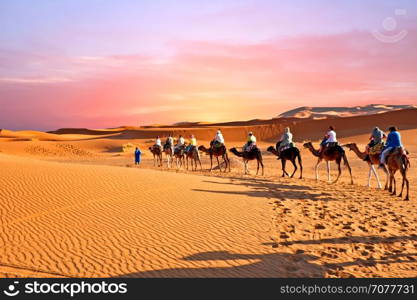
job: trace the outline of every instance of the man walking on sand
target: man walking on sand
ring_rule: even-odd
[[[141,161],[141,152],[139,148],[137,146],[134,153],[135,157],[135,165],[139,165]]]

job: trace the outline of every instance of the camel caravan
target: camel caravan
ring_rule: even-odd
[[[390,127],[388,135],[377,127],[372,130],[369,143],[362,153],[356,143],[341,145],[337,141],[335,128],[330,125],[318,149],[315,148],[312,142],[304,142],[303,147],[309,150],[313,156],[317,157],[317,162],[315,166],[315,179],[319,181],[318,169],[322,161],[326,162],[328,182],[337,183],[342,173],[342,163],[348,170],[350,177],[350,183],[353,184],[352,170],[346,155],[345,148],[353,152],[370,167],[367,185],[370,188],[372,175],[376,178],[378,188],[383,189],[377,172],[377,168],[382,170],[386,176],[384,189],[395,195],[397,194],[395,174],[399,171],[402,176],[401,190],[398,196],[402,197],[405,186],[405,200],[409,200],[409,181],[407,177],[407,173],[410,167],[409,152],[402,146],[401,136],[396,127]],[[163,154],[165,154],[167,167],[171,168],[174,161],[177,169],[185,166],[188,171],[191,166],[191,171],[202,170],[200,151],[210,157],[210,173],[213,169],[213,157],[217,162],[217,169],[221,172],[231,172],[231,164],[223,135],[220,128],[208,147],[202,145],[198,146],[196,137],[191,134],[188,144],[181,134],[176,143],[170,134],[163,145],[159,136],[157,137],[154,145],[149,147],[154,159],[154,166],[162,167],[163,161]],[[268,147],[266,151],[277,157],[277,160],[281,160],[282,176],[293,178],[297,171],[299,171],[299,179],[303,179],[303,169],[301,152],[295,145],[290,128],[286,128],[280,139],[275,146]],[[250,131],[245,145],[239,151],[237,147],[228,149],[232,154],[242,159],[245,175],[249,174],[248,163],[254,159],[257,163],[257,176],[261,169],[261,175],[264,175],[264,166],[261,149],[257,145],[255,135]],[[330,164],[333,160],[337,164],[338,172],[336,179],[332,181],[330,173]],[[295,169],[290,175],[286,170],[287,161],[290,161]]]

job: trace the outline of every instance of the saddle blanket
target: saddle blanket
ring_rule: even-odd
[[[384,145],[383,143],[378,143],[380,144],[377,144],[369,149],[369,154],[372,155],[380,154],[382,152]]]
[[[278,151],[282,152],[288,149],[295,147],[295,146],[292,142],[292,144],[285,146],[279,149],[281,150]]]

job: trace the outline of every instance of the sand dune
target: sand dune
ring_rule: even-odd
[[[417,127],[417,108],[411,109],[396,110],[378,114],[341,118],[337,117],[318,120],[293,118],[279,118],[267,120],[260,120],[256,119],[250,121],[203,124],[193,123],[193,127],[188,127],[180,125],[176,126],[165,126],[137,127],[127,126],[114,129],[91,130],[87,129],[60,129],[56,131],[51,131],[50,134],[60,135],[64,134],[96,136],[111,135],[110,137],[116,139],[146,139],[155,138],[157,135],[165,137],[172,133],[175,136],[181,135],[186,136],[193,134],[197,135],[199,139],[207,141],[212,139],[218,128],[221,128],[227,140],[235,142],[245,140],[248,131],[253,131],[260,141],[275,141],[283,131],[285,127],[290,126],[295,135],[297,141],[312,140],[317,140],[321,138],[323,134],[330,124],[335,125],[340,136],[355,136],[367,133],[375,126],[379,126],[384,129],[393,124],[397,125],[402,129],[412,129]]]
[[[389,112],[393,111],[413,108],[417,108],[417,106],[413,105],[391,105],[373,104],[364,106],[346,107],[301,107],[294,109],[290,110],[280,114],[279,117],[290,118],[288,117],[303,118],[309,118],[313,119],[335,117],[341,117],[360,116],[376,114]]]
[[[417,176],[413,169],[417,162],[417,129],[402,130],[404,142],[410,151],[412,168],[410,172],[411,201],[404,201],[383,191],[366,187],[368,166],[351,152],[346,152],[354,173],[355,186],[350,185],[345,169],[339,184],[330,184],[325,181],[324,165],[320,170],[321,181],[313,181],[313,167],[316,160],[307,150],[302,150],[305,180],[281,178],[280,163],[270,153],[264,152],[265,176],[254,176],[255,164],[250,163],[251,175],[243,176],[243,166],[239,158],[232,156],[232,173],[207,172],[210,160],[203,154],[203,170],[197,172],[153,167],[152,157],[146,148],[153,143],[151,136],[166,129],[153,128],[145,135],[132,128],[122,128],[105,135],[67,130],[64,134],[48,133],[48,138],[57,136],[57,140],[40,140],[36,132],[1,132],[0,145],[0,162],[2,169],[0,196],[1,240],[0,275],[8,277],[62,277],[85,276],[176,277],[410,277],[417,276],[417,221],[416,212]],[[142,166],[134,167],[131,152],[121,152],[125,143],[139,145],[144,152]],[[340,133],[342,143],[356,142],[362,150],[367,142],[368,134],[355,135],[357,131]],[[228,128],[237,137],[246,130],[257,127]],[[361,129],[369,125],[369,120],[354,119]],[[211,128],[186,128],[180,130],[210,132]],[[243,145],[240,139],[227,141],[229,147]],[[262,139],[258,144],[264,151],[271,141]],[[313,130],[307,125],[299,135],[309,135]],[[36,139],[20,140],[14,139],[32,136]],[[396,111],[407,123],[411,120]],[[332,165],[332,176],[336,175]],[[208,141],[198,140],[207,145]],[[376,186],[374,178],[371,185]]]

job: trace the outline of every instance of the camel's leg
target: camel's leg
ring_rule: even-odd
[[[213,157],[210,153],[210,173],[212,170],[213,161],[212,163]]]
[[[224,173],[225,172],[227,172],[228,164],[228,163],[226,159],[224,153],[222,156],[223,161],[225,165]]]
[[[375,176],[375,177],[377,181],[377,185],[379,189],[382,189],[382,187],[379,176],[378,177],[378,173],[375,168],[374,165],[371,165],[371,167]]]
[[[225,157],[224,155],[226,162],[227,160],[227,166],[225,170],[226,172],[227,167],[230,173],[231,171],[231,163],[227,153],[225,153]]]
[[[406,195],[405,200],[409,200],[409,182],[407,178],[407,169],[402,167],[400,171],[401,171],[402,179],[403,179],[402,182],[401,193],[400,191],[399,197],[402,197],[404,186],[405,184],[406,186]]]
[[[330,168],[330,161],[326,161],[326,165],[327,169],[328,180],[329,182],[331,181]],[[337,179],[336,180],[337,182]]]
[[[409,200],[409,181],[406,175],[406,173],[404,179],[406,183],[406,196],[404,200]]]
[[[200,166],[200,170],[202,171],[202,165],[200,157],[198,157],[198,161]]]
[[[258,175],[259,171],[260,163],[259,165],[259,160],[257,160],[257,170],[256,175]]]
[[[371,182],[372,170],[373,172],[372,167],[372,166],[371,164],[369,169],[368,176],[368,182],[367,187],[371,187]]]
[[[294,170],[291,176],[292,179],[295,174],[298,168],[297,167],[295,159],[291,160],[291,161],[294,167]]]
[[[281,159],[282,167],[282,177],[286,177],[284,176],[288,174],[287,173],[285,170],[286,165],[286,161],[285,159]]]
[[[388,190],[391,194],[392,190],[392,183],[393,179],[392,178],[392,173],[390,169],[389,171],[389,185]]]
[[[385,168],[385,164],[382,168],[382,169],[386,176],[386,178],[384,190],[387,190],[388,189],[389,179],[389,173],[386,167]]]
[[[396,185],[395,172],[393,172],[392,177],[392,185],[393,183],[392,191],[392,195],[396,195]]]
[[[341,161],[336,161],[338,169],[338,175],[336,179],[333,183],[337,183],[337,182],[339,179],[341,175]]]
[[[343,159],[345,164],[348,169],[350,175],[351,181],[352,186],[354,182],[353,181],[352,171],[349,163],[347,159],[346,154],[344,154]]]
[[[399,193],[398,197],[402,198],[403,191],[405,183],[405,178],[402,172],[401,171],[402,175],[401,173],[402,177],[402,181],[400,195]]]
[[[219,170],[221,173],[221,169],[219,159],[217,155],[216,158]]]
[[[262,160],[259,160],[260,166],[261,164],[262,172],[262,177],[264,174],[264,165]]]
[[[318,168],[322,160],[323,159],[319,158],[316,164],[315,169],[316,180],[319,180]]]
[[[257,171],[256,175],[258,175],[260,166],[261,166],[262,170],[262,177],[264,174],[264,167],[263,163],[261,159],[257,159]]]

